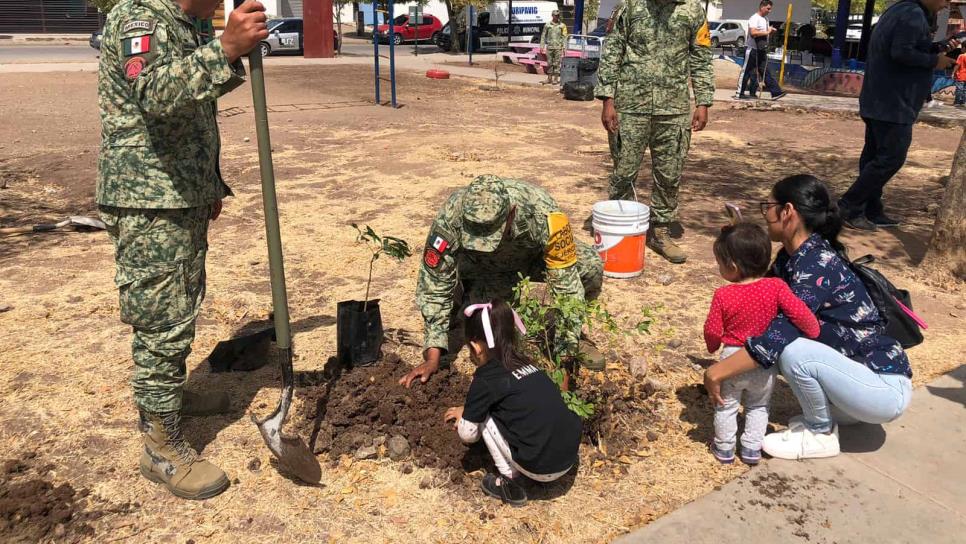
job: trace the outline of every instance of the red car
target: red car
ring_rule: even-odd
[[[409,15],[401,15],[396,17],[393,22],[394,44],[399,45],[405,42],[418,40],[421,42],[431,42],[434,34],[442,29],[442,22],[436,17],[429,14],[423,14],[418,26],[415,20],[411,21]],[[377,31],[379,36],[380,41],[388,43],[389,39],[389,25],[383,24],[377,27]]]

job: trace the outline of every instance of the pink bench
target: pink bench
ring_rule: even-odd
[[[519,64],[523,65],[526,69],[528,73],[538,74],[541,70],[545,75],[547,72],[547,62],[543,60],[539,60],[534,58],[519,58]]]

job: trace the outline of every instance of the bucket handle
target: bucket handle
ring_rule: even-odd
[[[639,203],[638,197],[636,193],[636,188],[634,183],[632,181],[631,185],[632,193],[634,198],[634,202]],[[621,205],[622,200],[618,199],[618,207],[621,213],[624,212],[622,204]],[[637,218],[639,220],[644,216],[639,207]]]

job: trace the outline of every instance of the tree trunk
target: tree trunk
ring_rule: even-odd
[[[947,271],[960,280],[966,280],[966,182],[966,131],[964,131],[954,158],[949,178],[936,220],[923,265],[932,268]]]
[[[459,38],[457,19],[460,15],[456,10],[452,1],[453,0],[446,0],[445,3],[449,20],[451,41],[450,48],[450,52],[459,53],[462,49],[461,41]]]

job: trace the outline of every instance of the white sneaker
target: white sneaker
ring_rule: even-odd
[[[834,426],[830,434],[814,433],[805,426],[803,420],[793,420],[789,423],[789,429],[782,432],[769,434],[764,439],[762,445],[763,451],[774,458],[794,460],[812,458],[821,458],[837,456],[840,452],[838,433],[838,425]]]

